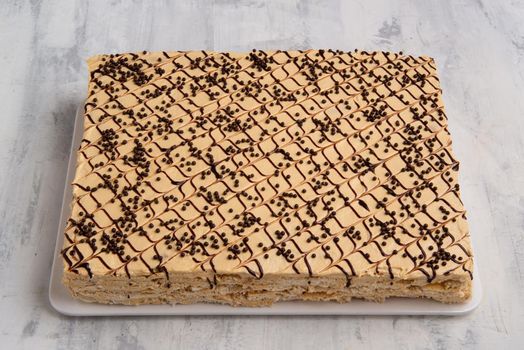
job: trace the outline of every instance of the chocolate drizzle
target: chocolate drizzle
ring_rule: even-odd
[[[90,61],[91,78],[89,96],[85,105],[85,129],[79,152],[74,188],[73,212],[66,230],[66,242],[62,253],[68,270],[89,274],[155,274],[199,270],[215,273],[247,272],[258,279],[269,273],[291,272],[313,276],[325,273],[342,273],[350,286],[352,276],[385,271],[391,279],[398,275],[423,275],[430,281],[441,275],[463,271],[471,275],[472,261],[467,227],[457,182],[458,161],[454,160],[433,59],[380,52],[346,52],[327,50],[254,52],[244,54],[209,52],[163,52],[99,56]],[[216,285],[216,279],[209,279],[211,288]]]

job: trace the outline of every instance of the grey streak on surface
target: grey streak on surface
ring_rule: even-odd
[[[378,32],[378,36],[383,39],[388,40],[392,39],[401,35],[401,28],[399,23],[398,22],[397,18],[393,17],[390,22],[386,21],[384,21]]]
[[[309,1],[305,0],[229,0],[145,1],[65,0],[31,1],[5,0],[0,7],[0,93],[2,108],[0,116],[0,348],[41,349],[174,349],[301,349],[305,348],[428,349],[523,349],[524,291],[524,137],[524,5],[522,1],[446,0]],[[47,290],[75,111],[85,94],[87,77],[84,60],[92,54],[144,50],[248,50],[254,47],[264,49],[291,49],[324,48],[404,51],[409,54],[431,56],[436,59],[456,154],[461,161],[461,184],[485,295],[482,305],[470,316],[452,318],[428,317],[216,317],[73,318],[62,316],[51,310],[47,302]]]
[[[34,320],[30,320],[24,327],[22,333],[22,338],[25,338],[30,337],[34,335],[37,327],[38,326],[38,322]]]

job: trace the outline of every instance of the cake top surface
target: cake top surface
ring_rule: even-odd
[[[427,278],[428,282],[445,275],[471,276],[472,258],[468,228],[457,182],[458,162],[453,156],[435,63],[431,58],[381,52],[317,50],[297,51],[254,51],[247,53],[197,51],[185,52],[150,52],[95,56],[88,60],[90,75],[88,97],[85,104],[83,137],[78,151],[71,216],[66,227],[63,254],[66,270],[87,275],[149,275],[174,272],[247,273],[259,278],[269,274],[342,274],[346,276],[379,275],[404,278]]]

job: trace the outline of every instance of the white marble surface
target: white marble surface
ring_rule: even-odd
[[[76,1],[70,0],[24,1],[2,0],[0,7],[0,175],[0,348],[101,349],[197,348],[260,349],[301,348],[434,349],[524,348],[524,137],[524,1],[464,1],[298,1],[225,0],[205,1]],[[205,317],[73,318],[59,315],[47,303],[47,289],[75,108],[84,96],[87,76],[84,59],[91,54],[140,50],[185,49],[245,50],[253,48],[321,48],[402,50],[409,53],[435,56],[439,69],[456,152],[462,163],[462,186],[485,295],[481,305],[473,314],[463,317]]]

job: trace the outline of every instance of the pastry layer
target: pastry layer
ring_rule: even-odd
[[[298,275],[291,277],[272,276],[254,280],[248,275],[229,275],[199,276],[190,275],[174,276],[169,279],[160,275],[153,278],[99,277],[87,279],[77,274],[68,273],[64,280],[74,296],[86,302],[133,305],[146,304],[188,304],[204,302],[227,304],[235,306],[269,306],[275,302],[292,300],[348,302],[354,297],[376,302],[381,302],[390,297],[429,298],[446,303],[461,303],[471,296],[471,280],[467,278],[462,280],[445,279],[433,281],[429,283],[425,280],[392,280],[388,277],[372,276],[354,277],[349,287],[345,278],[341,276],[327,276],[306,278]]]
[[[459,165],[452,152],[450,137],[433,59],[381,52],[309,50],[305,51],[254,51],[249,53],[189,52],[160,52],[95,56],[88,61],[90,73],[89,92],[86,100],[83,137],[78,154],[71,215],[66,229],[64,246],[65,282],[74,295],[90,301],[129,303],[118,296],[129,294],[134,303],[205,301],[250,305],[247,286],[265,286],[251,294],[262,304],[291,299],[348,300],[355,296],[377,301],[389,296],[428,297],[447,302],[458,302],[468,297],[473,266],[468,227],[457,181]],[[240,277],[243,282],[189,293],[199,274]],[[162,278],[174,285],[180,275],[188,276],[186,287],[151,289],[147,282]],[[286,286],[285,281],[303,282],[318,279],[326,283],[315,289],[293,284]],[[119,283],[126,279],[139,283],[136,291]],[[327,281],[345,281],[342,286]]]

